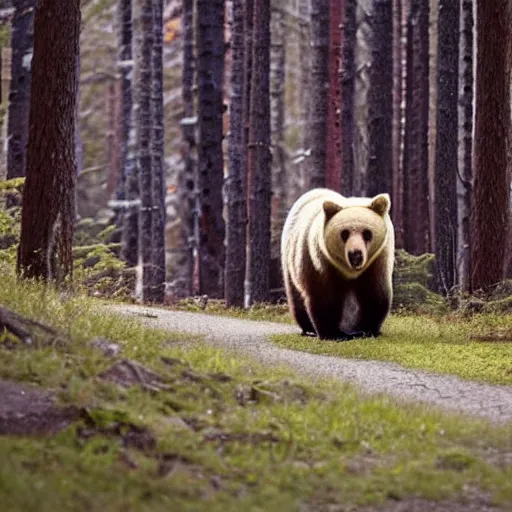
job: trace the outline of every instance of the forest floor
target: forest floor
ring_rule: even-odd
[[[393,364],[350,360],[281,348],[266,339],[271,334],[291,335],[298,330],[292,325],[119,305],[106,307],[83,296],[60,294],[1,275],[0,304],[24,316],[52,326],[57,334],[37,330],[32,344],[25,344],[6,334],[0,335],[0,501],[4,511],[96,510],[171,511],[359,511],[458,512],[512,510],[512,435],[506,405],[511,399],[506,386],[475,384],[448,376],[451,396],[458,393],[462,408],[434,401],[440,408],[420,404],[423,372],[393,396],[380,386],[383,381],[403,378],[404,369]],[[502,401],[478,405],[469,394],[491,392],[480,402]],[[469,385],[466,395],[455,386]],[[471,415],[442,411],[442,407]],[[407,391],[408,386],[417,390],[414,396]],[[353,370],[342,373],[351,362]]]

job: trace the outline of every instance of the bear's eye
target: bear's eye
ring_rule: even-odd
[[[346,230],[346,229],[341,232],[341,238],[345,243],[348,240],[349,236],[349,230]]]
[[[363,237],[364,241],[369,242],[372,240],[372,233],[371,231],[366,229],[366,230],[363,231]]]

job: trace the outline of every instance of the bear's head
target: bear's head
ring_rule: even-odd
[[[331,201],[324,201],[323,208],[325,215],[324,236],[325,248],[329,256],[346,275],[355,277],[365,270],[371,264],[381,251],[387,239],[387,227],[386,220],[389,214],[391,204],[389,195],[384,193],[371,198],[348,198],[345,204],[337,204]]]

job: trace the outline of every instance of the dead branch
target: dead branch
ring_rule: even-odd
[[[30,331],[34,329],[39,329],[49,335],[55,336],[58,334],[55,329],[39,322],[22,316],[0,305],[0,331],[6,331],[11,333],[27,345],[31,345],[33,342],[33,333]]]

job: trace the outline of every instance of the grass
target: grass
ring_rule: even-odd
[[[395,362],[407,367],[424,369],[436,372],[456,375],[468,379],[498,384],[512,384],[512,343],[499,340],[504,339],[512,340],[512,315],[496,314],[484,314],[466,318],[456,315],[448,315],[435,317],[391,315],[383,326],[383,335],[376,339],[364,339],[341,343],[337,342],[321,341],[315,338],[306,338],[299,335],[277,335],[272,337],[273,341],[280,346],[309,352],[349,358],[378,360]]]
[[[468,318],[458,314],[438,315],[416,315],[399,313],[390,315],[383,328],[383,336],[376,339],[356,340],[344,343],[323,341],[314,338],[291,334],[274,335],[271,339],[278,345],[287,348],[320,354],[351,358],[390,361],[409,367],[456,375],[466,379],[498,384],[512,384],[512,314],[492,313],[478,314]],[[181,310],[254,320],[293,323],[286,304],[274,305],[268,304],[256,305],[249,309],[226,308],[223,301],[209,300],[204,309],[198,300],[188,299],[181,302],[171,308]]]
[[[362,398],[353,387],[333,382],[310,385],[285,368],[268,370],[253,362],[204,345],[201,339],[145,328],[134,321],[97,311],[97,303],[82,296],[64,296],[31,284],[19,284],[7,270],[1,268],[0,304],[59,328],[64,334],[59,340],[30,347],[0,337],[0,378],[39,384],[54,391],[61,402],[82,408],[82,417],[53,437],[0,437],[0,500],[5,511],[99,510],[108,511],[182,510],[243,511],[339,510],[343,507],[401,501],[416,497],[450,502],[473,488],[498,506],[512,501],[512,465],[503,462],[512,452],[511,426],[496,428],[484,422],[433,412],[419,406],[399,406],[387,397]],[[162,377],[162,385],[151,390],[140,386],[120,387],[97,376],[118,361],[120,357],[109,358],[91,346],[90,340],[99,336],[120,344],[122,357],[139,362]]]

